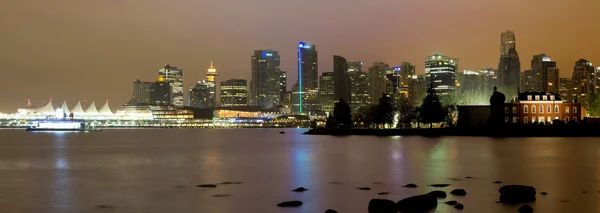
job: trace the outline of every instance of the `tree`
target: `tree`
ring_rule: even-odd
[[[411,128],[410,127],[412,120],[416,118],[416,111],[414,107],[409,103],[407,99],[403,98],[398,104],[399,120],[398,124],[398,128],[400,128],[403,123],[404,125],[402,126]]]
[[[492,128],[496,128],[502,126],[504,123],[504,103],[506,99],[505,95],[502,93],[497,91],[497,87],[494,87],[494,92],[490,99],[490,114],[489,121],[490,125]]]
[[[394,113],[394,108],[391,100],[386,94],[382,94],[382,96],[380,97],[378,105],[376,107],[375,120],[375,124],[379,125],[383,124],[385,129],[385,124],[391,124],[393,123]]]
[[[445,117],[445,113],[442,107],[442,105],[438,97],[434,92],[432,88],[430,87],[427,95],[424,99],[419,112],[420,117],[420,121],[426,124],[429,124],[431,129],[433,123],[443,122]]]
[[[596,93],[592,93],[589,97],[589,107],[588,112],[590,116],[600,116],[600,95]]]
[[[335,127],[338,128],[348,128],[352,127],[352,120],[351,109],[349,105],[344,99],[340,99],[337,103],[335,103],[333,115],[333,119],[335,123]]]
[[[355,119],[355,123],[360,126],[365,127],[363,126],[369,127],[374,123],[375,119],[376,110],[377,106],[375,105],[371,105],[367,107],[360,107],[354,117]]]

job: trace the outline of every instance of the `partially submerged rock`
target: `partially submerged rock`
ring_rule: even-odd
[[[360,190],[371,190],[371,188],[367,187],[360,187],[356,189]]]
[[[382,192],[378,193],[378,195],[386,195],[390,193],[387,192]]]
[[[202,185],[197,185],[197,187],[204,188],[214,188],[218,187],[214,184],[200,184]]]
[[[464,205],[460,203],[456,205],[455,204],[454,208],[457,209],[461,210],[464,209]]]
[[[303,187],[299,187],[291,191],[298,192],[303,192],[309,190]]]
[[[402,187],[405,187],[410,188],[414,188],[418,187],[416,184],[412,183],[408,184],[407,184]]]
[[[339,213],[335,210],[331,209],[328,209],[324,212],[327,213]]]
[[[522,206],[517,210],[521,213],[533,213],[534,211],[532,207],[528,205],[524,205]]]
[[[409,197],[399,201],[396,203],[396,207],[399,212],[426,212],[437,207],[437,200],[435,197],[428,195],[419,195],[415,196]]]
[[[449,186],[452,184],[433,184],[428,186],[440,188]]]
[[[503,203],[511,204],[524,203],[531,202],[536,200],[536,192],[535,188],[531,186],[517,185],[507,185],[500,188],[499,191],[501,193],[500,197],[500,201]]]
[[[371,199],[371,200],[368,205],[368,212],[371,213],[397,213],[397,210],[396,203],[390,200],[382,199]]]
[[[451,191],[450,194],[460,196],[464,196],[468,193],[463,189],[455,189]]]
[[[446,198],[447,196],[446,192],[437,190],[436,191],[432,191],[427,194],[428,195],[438,198]]]
[[[282,202],[276,205],[279,207],[297,207],[302,205],[303,203],[300,201],[285,201],[287,202]]]
[[[458,204],[458,202],[453,200],[454,201],[449,201],[445,202],[445,204],[450,205],[452,205],[453,206]]]

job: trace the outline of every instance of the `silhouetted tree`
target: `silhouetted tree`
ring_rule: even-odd
[[[376,111],[377,106],[375,105],[371,105],[367,107],[360,107],[357,111],[354,117],[355,118],[355,122],[357,126],[367,127],[371,127],[372,124],[374,124]]]
[[[420,108],[420,120],[422,123],[429,124],[431,129],[433,123],[443,122],[445,117],[445,113],[442,107],[442,105],[438,97],[434,92],[432,88],[430,87],[427,95],[424,99],[422,104]]]
[[[399,101],[398,106],[399,117],[398,128],[402,126],[410,128],[410,123],[411,125],[412,120],[416,118],[416,112],[415,108],[411,105],[407,99],[403,98]]]
[[[386,94],[382,94],[382,96],[380,97],[378,105],[376,107],[375,120],[375,124],[377,124],[377,129],[380,125],[384,124],[384,129],[386,124],[391,124],[393,123],[394,113],[394,108],[391,100]]]
[[[504,116],[505,118],[504,111],[504,103],[506,99],[505,95],[502,93],[497,91],[497,87],[494,87],[494,92],[490,99],[490,115],[489,119],[490,127],[495,128],[502,126],[504,123]]]
[[[344,99],[340,99],[337,103],[335,103],[333,115],[333,120],[335,123],[335,128],[348,128],[352,127],[352,120],[351,109],[349,105]]]
[[[600,116],[600,95],[596,93],[592,93],[589,97],[589,107],[587,111],[588,112],[590,116]]]

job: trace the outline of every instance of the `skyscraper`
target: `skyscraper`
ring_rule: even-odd
[[[280,69],[280,57],[277,51],[269,50],[255,50],[251,58],[252,69],[251,92],[251,99],[250,101],[253,106],[258,106],[262,108],[269,109],[275,108],[281,104],[281,90],[282,86],[287,86],[281,84],[282,73]],[[285,78],[285,73],[283,77]]]
[[[559,82],[558,75],[558,69],[556,66],[556,62],[551,61],[550,57],[544,54],[540,54],[538,55],[534,55],[533,59],[531,60],[531,64],[532,68],[535,73],[535,90],[542,92],[553,92],[558,95],[558,86]]]
[[[573,100],[573,95],[571,92],[573,88],[572,84],[572,80],[569,78],[560,78],[559,83],[559,93],[562,100],[566,100],[570,101]]]
[[[206,78],[207,78],[205,83],[208,85],[209,92],[210,94],[206,97],[210,99],[208,101],[207,99],[208,105],[208,107],[215,107],[217,106],[216,99],[216,85],[217,85],[215,77],[219,75],[218,74],[215,67],[214,68],[213,63],[211,60],[210,65],[206,73]]]
[[[288,93],[287,86],[287,74],[285,71],[281,71],[280,74],[279,82],[280,100],[280,105],[283,105],[283,101],[286,97],[287,91]]]
[[[393,67],[393,72],[388,72],[387,77],[389,81],[392,88],[387,90],[392,92],[393,96],[396,101],[399,101],[399,98],[408,98],[408,88],[410,84],[415,73],[415,66],[407,62],[402,62],[400,66]]]
[[[382,94],[386,94],[391,95],[385,88],[390,88],[388,84],[390,83],[387,78],[387,74],[389,70],[391,70],[389,65],[385,63],[381,62],[374,62],[371,68],[369,68],[369,77],[371,81],[371,91],[370,93],[371,103],[377,103]]]
[[[165,78],[161,77],[159,77],[157,81],[152,83],[150,86],[150,104],[155,105],[172,105],[173,103],[172,104],[173,99],[172,98],[173,90],[170,84]]]
[[[420,105],[427,92],[427,87],[429,87],[429,82],[425,80],[425,76],[423,75],[416,75],[415,73],[411,79],[411,83],[409,84],[408,93],[409,94],[408,98],[409,102],[412,106],[416,106]]]
[[[533,70],[526,70],[522,73],[521,82],[521,92],[527,92],[527,91],[531,92],[535,92],[537,91],[536,86],[537,86],[536,79],[536,72]]]
[[[206,80],[202,80],[197,82],[194,86],[189,89],[188,100],[189,101],[188,105],[192,107],[203,108],[211,108],[216,107],[215,99],[216,99],[214,91],[214,83]]]
[[[429,83],[432,87],[433,91],[438,95],[443,95],[454,94],[456,87],[456,71],[458,68],[458,59],[454,59],[440,54],[437,54],[430,56],[425,59],[425,68],[426,78],[429,79]]]
[[[150,102],[150,88],[152,84],[152,82],[143,82],[139,80],[139,78],[134,82],[133,83],[133,92],[132,97],[128,104],[131,105],[140,105],[149,104]]]
[[[518,54],[516,50],[516,43],[515,36],[514,32],[510,31],[506,31],[501,34],[501,53],[499,62],[498,71],[499,84],[498,86],[503,93],[508,97],[516,95],[518,86],[520,85],[520,74],[521,76],[520,67],[520,62]]]
[[[343,57],[335,55],[333,57],[333,73],[334,81],[333,79],[334,85],[334,98],[336,101],[342,99],[349,103],[351,95],[350,84],[350,80],[348,76],[347,60]],[[319,88],[322,89],[322,86]]]
[[[183,90],[184,78],[184,74],[183,69],[179,69],[176,67],[166,64],[163,68],[159,69],[159,77],[164,78],[166,82],[169,82],[172,90],[172,104],[176,106],[184,106],[184,95]]]
[[[579,59],[575,64],[573,73],[572,78],[572,90],[573,98],[575,98],[586,107],[588,107],[589,99],[589,94],[595,93],[596,83],[596,79],[594,67],[593,68],[592,63],[584,59]]]
[[[361,109],[365,110],[371,103],[370,95],[371,87],[371,82],[369,78],[368,74],[362,71],[362,62],[348,62],[348,75],[350,79],[351,85],[351,91],[350,106],[354,114]]]
[[[339,99],[336,99],[335,94],[335,73],[333,72],[324,72],[320,77],[320,81],[319,96],[321,111],[326,112],[332,113],[334,108],[334,103]]]
[[[348,73],[353,72],[363,72],[363,71],[362,67],[363,63],[359,61],[357,62],[347,62],[347,65]]]
[[[231,107],[248,106],[248,98],[247,81],[243,79],[230,79],[220,83],[221,87],[220,92],[221,107]]]
[[[298,70],[297,97],[293,101],[297,107],[293,107],[292,112],[300,114],[310,114],[319,110],[318,103],[318,53],[315,46],[304,42],[299,42],[298,49]]]

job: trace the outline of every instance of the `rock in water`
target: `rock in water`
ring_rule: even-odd
[[[204,188],[216,188],[217,186],[213,184],[200,184],[202,185],[197,185],[197,187]]]
[[[524,205],[522,206],[517,210],[521,213],[533,213],[534,211],[532,207],[528,205]]]
[[[281,131],[280,134],[285,134],[285,132],[283,131]]]
[[[225,185],[238,184],[242,184],[242,182],[223,182],[220,184]]]
[[[453,206],[458,204],[458,202],[456,201],[449,201],[445,202],[445,204],[452,205]]]
[[[547,195],[549,193],[545,192],[541,192],[540,194],[543,195]]]
[[[536,197],[536,192],[535,188],[531,186],[517,185],[507,185],[500,188],[499,191],[501,193],[500,198],[500,202],[509,204],[513,204],[531,202],[536,200],[535,195]]]
[[[492,183],[499,184],[504,183],[501,181],[496,181]]]
[[[309,190],[303,187],[299,187],[291,191],[298,192],[303,192]]]
[[[446,198],[447,196],[446,192],[437,190],[436,191],[432,191],[427,194],[428,195],[438,198]]]
[[[338,213],[338,212],[332,209],[328,209],[324,212],[327,213]]]
[[[472,179],[474,178],[470,176],[468,176],[464,178],[468,179]]]
[[[462,203],[461,205],[460,203],[456,205],[455,204],[454,208],[457,209],[461,210],[465,208],[464,207]]]
[[[386,195],[390,193],[387,192],[382,192],[378,193],[378,195]]]
[[[302,205],[303,203],[300,201],[288,201],[284,202],[277,204],[278,207],[297,207]]]
[[[460,196],[464,196],[468,193],[463,189],[455,189],[451,191],[450,194]]]
[[[436,187],[440,188],[450,186],[450,184],[433,184],[428,186],[434,187]]]
[[[409,197],[399,201],[396,203],[396,207],[399,212],[426,212],[437,207],[437,200],[435,197],[428,195],[419,195],[415,196]]]
[[[402,187],[413,188],[419,187],[416,185],[416,184],[410,183],[411,184],[407,184]]]
[[[360,188],[356,188],[359,190],[372,190],[368,187],[358,187]]]
[[[384,199],[371,199],[371,200],[368,205],[368,212],[371,213],[397,213],[396,205],[393,201]]]

